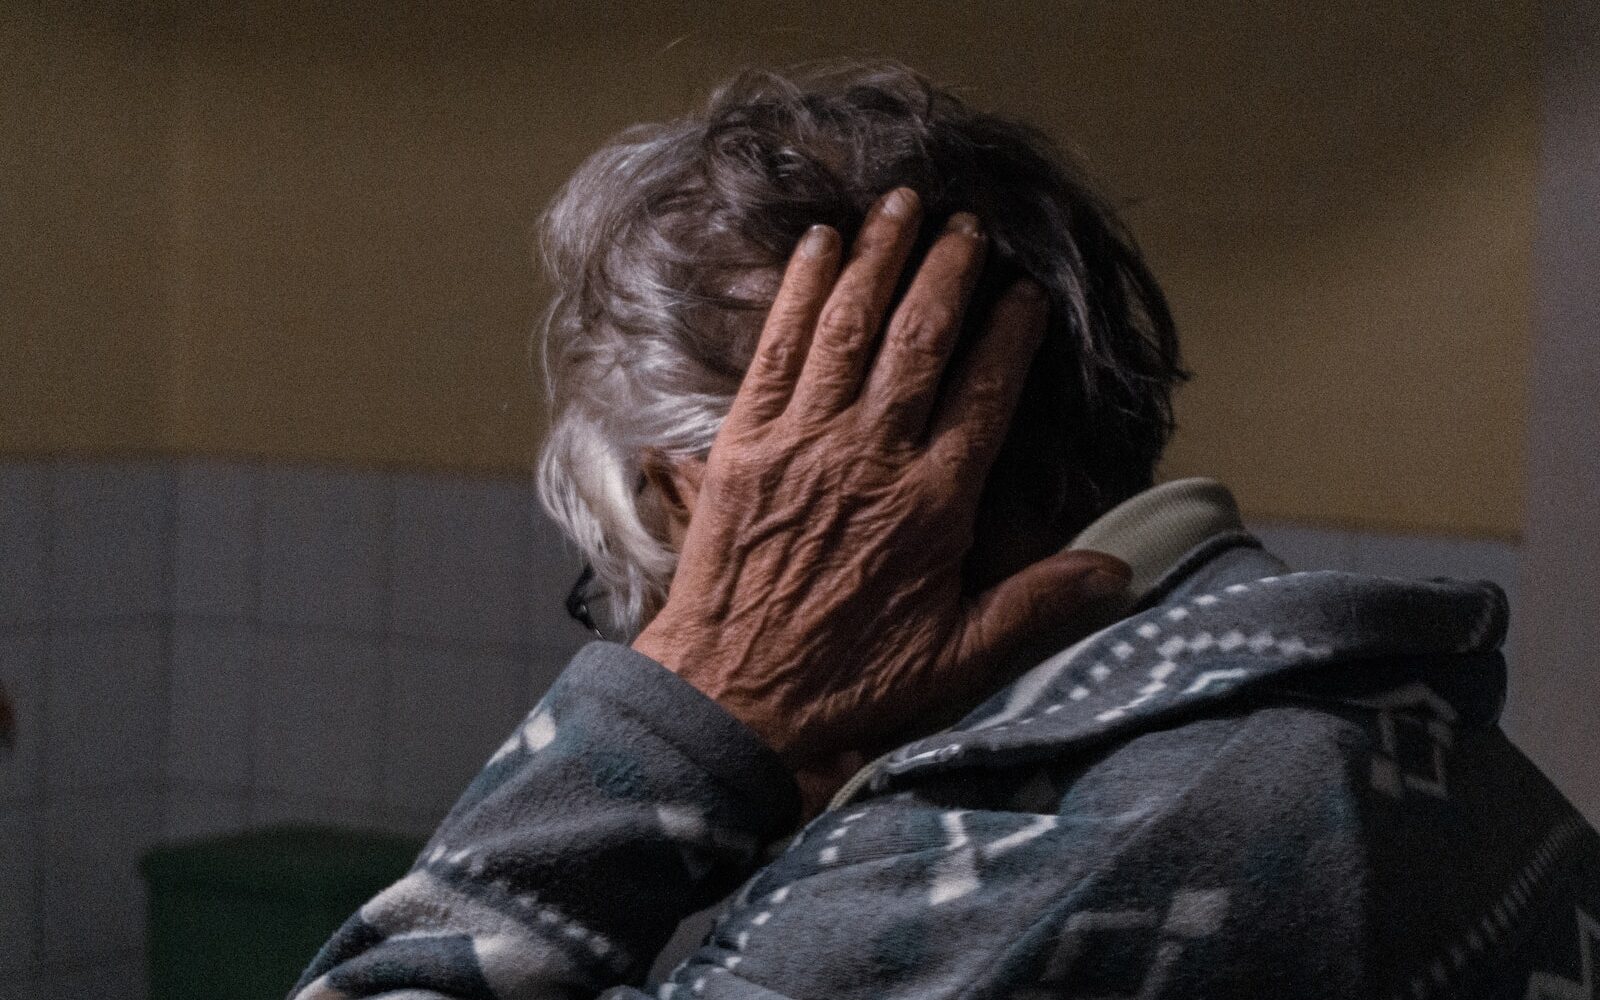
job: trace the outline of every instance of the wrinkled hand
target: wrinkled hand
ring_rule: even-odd
[[[1039,286],[1020,281],[998,300],[982,334],[943,389],[940,382],[982,265],[985,242],[972,215],[955,215],[928,253],[885,329],[881,326],[920,226],[915,193],[899,188],[874,206],[841,273],[841,240],[831,228],[814,227],[792,257],[739,391],[711,449],[668,598],[632,645],[689,681],[750,727],[800,773],[809,811],[886,735],[990,689],[1007,657],[1040,632],[1096,626],[1105,607],[1127,585],[1128,567],[1109,556],[1081,551],[1058,553],[975,596],[962,593],[962,571],[985,478],[1003,440],[1049,311]]]

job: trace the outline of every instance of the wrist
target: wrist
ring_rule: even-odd
[[[710,641],[686,635],[657,616],[636,636],[631,645],[634,650],[654,660],[702,693],[748,729],[769,748],[787,761],[793,749],[787,728],[763,705],[737,690],[728,678],[739,676],[739,664],[730,662],[734,655]]]

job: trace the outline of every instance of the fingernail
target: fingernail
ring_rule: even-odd
[[[909,188],[902,187],[889,192],[882,201],[880,208],[881,213],[885,216],[893,218],[902,218],[910,215],[917,203],[917,194]]]
[[[980,228],[979,221],[973,213],[967,212],[958,212],[949,217],[946,223],[946,231],[962,233],[975,236],[980,234]]]
[[[811,227],[806,231],[799,244],[798,251],[800,255],[810,258],[822,257],[829,252],[838,240],[837,232],[831,226],[819,224]]]

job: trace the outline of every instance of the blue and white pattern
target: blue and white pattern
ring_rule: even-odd
[[[1505,598],[1489,583],[1393,580],[1340,573],[1292,573],[1245,538],[1162,586],[1137,612],[1044,662],[951,728],[891,754],[850,802],[814,820],[770,861],[766,849],[794,828],[798,795],[782,764],[724,711],[660,666],[620,644],[590,643],[464,794],[407,877],[361,909],[313,961],[294,995],[298,1000],[626,998],[932,998],[1039,1000],[1046,998],[1595,998],[1600,840],[1494,725],[1504,689]],[[643,975],[680,918],[734,893],[701,946],[648,994]]]

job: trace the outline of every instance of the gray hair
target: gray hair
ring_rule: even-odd
[[[975,110],[902,65],[875,62],[802,69],[791,73],[747,71],[716,90],[702,110],[676,121],[630,127],[582,164],[546,210],[540,223],[540,251],[555,292],[543,322],[541,348],[550,408],[549,430],[537,467],[541,503],[587,557],[609,596],[612,626],[631,635],[641,626],[646,604],[663,601],[677,561],[666,536],[665,512],[641,485],[641,458],[649,448],[671,458],[705,456],[750,360],[777,273],[808,226],[827,222],[849,240],[877,195],[901,183],[915,187],[925,204],[926,241],[948,213],[968,209],[982,219],[992,250],[971,312],[1021,273],[1043,284],[1052,299],[1051,327],[1028,378],[1086,490],[1104,509],[1147,486],[1173,426],[1170,391],[1185,376],[1164,295],[1112,211],[1044,134],[1024,124]]]

